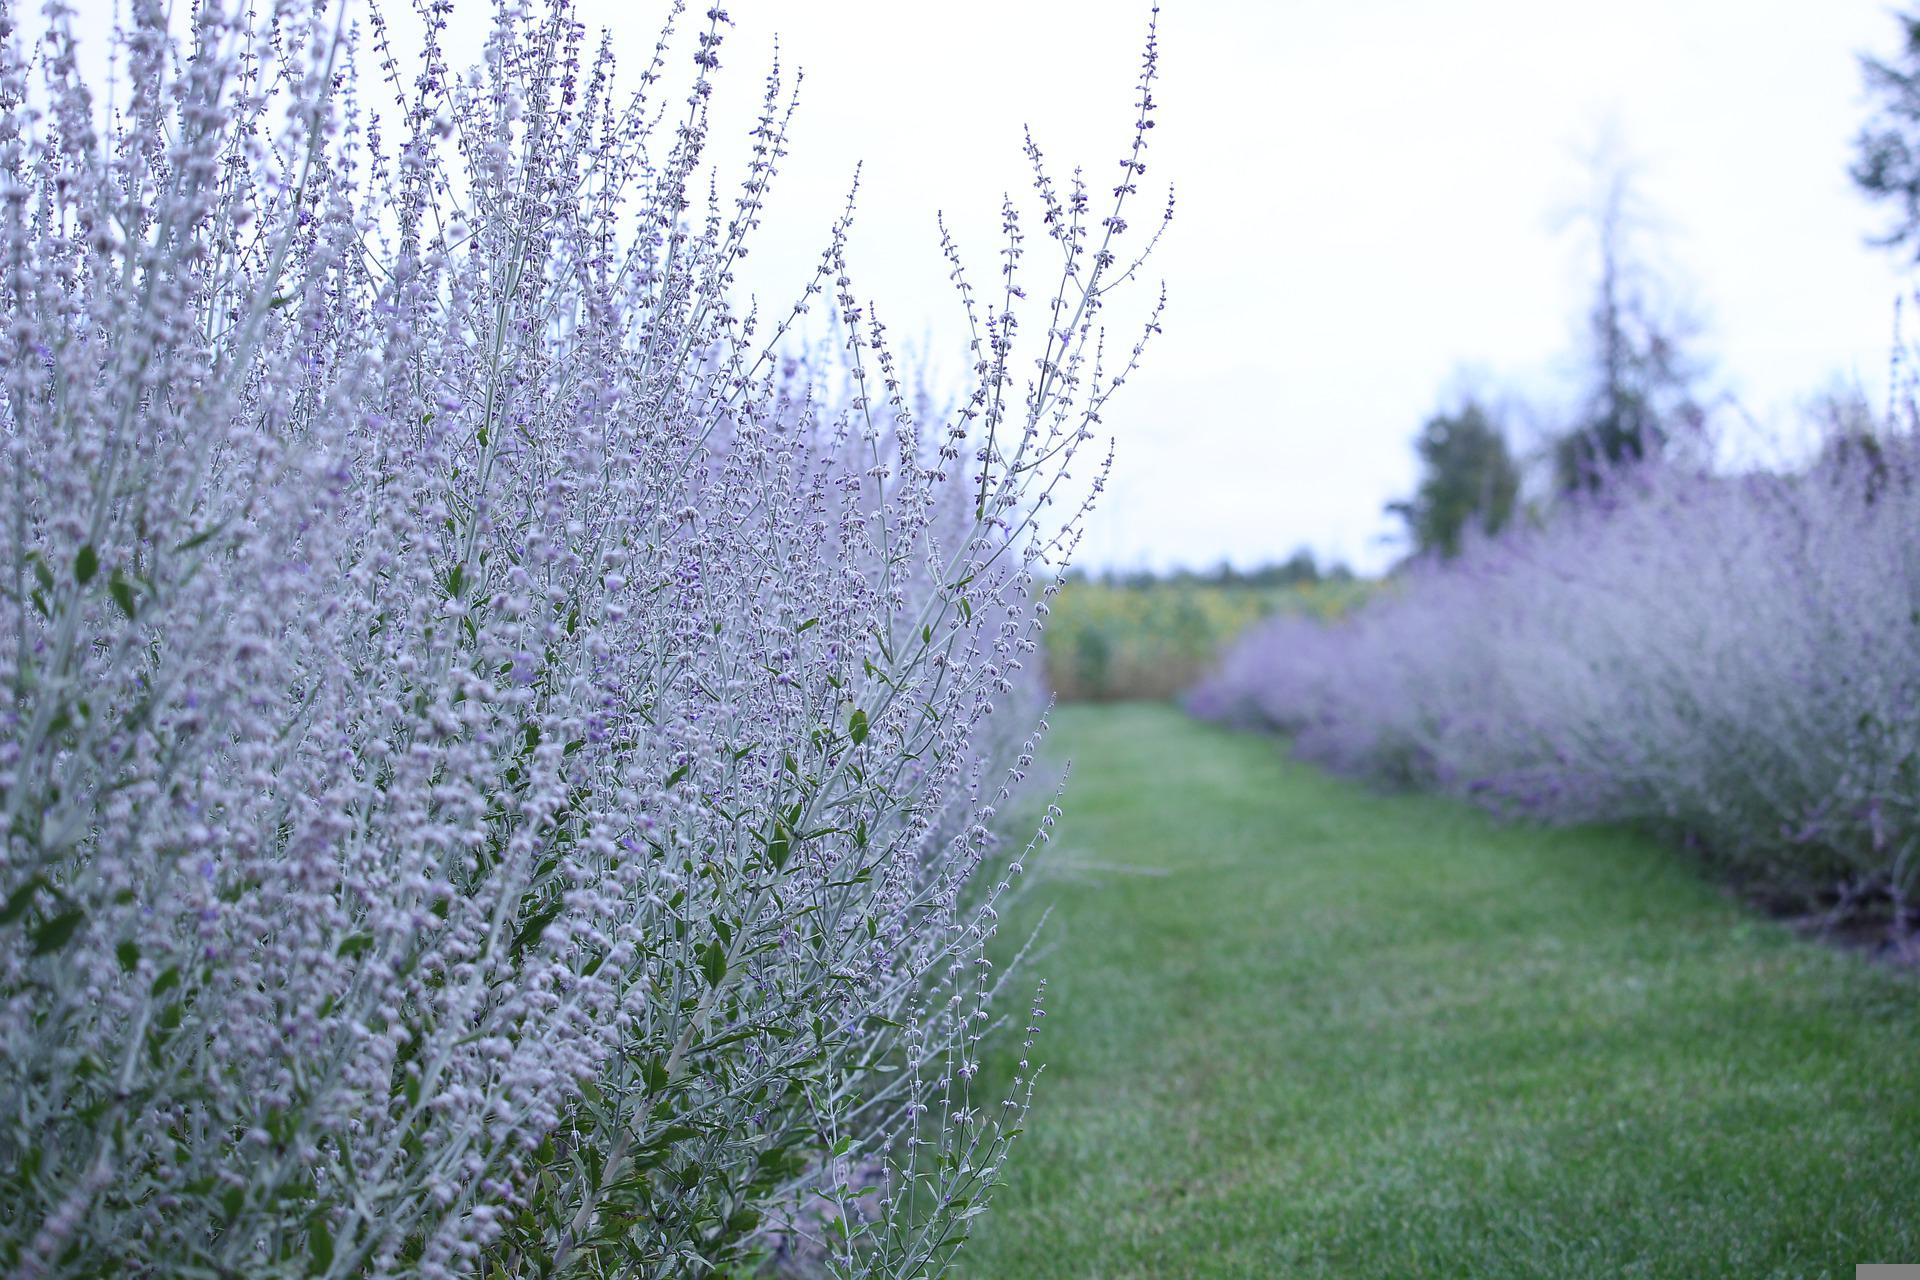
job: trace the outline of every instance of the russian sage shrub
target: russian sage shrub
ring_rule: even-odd
[[[0,477],[0,1269],[12,1276],[704,1275],[781,1258],[839,1275],[927,1275],[952,1258],[1020,1126],[1032,1072],[990,1097],[975,1082],[983,1036],[1036,1021],[985,954],[1022,855],[995,853],[996,811],[1034,762],[1029,664],[1048,595],[1086,509],[1064,478],[1141,346],[1106,347],[1102,309],[1139,262],[1116,256],[1153,119],[1151,37],[1120,182],[1055,184],[1030,144],[1045,236],[1031,243],[1009,201],[1000,279],[976,294],[947,246],[975,336],[972,378],[951,415],[929,419],[849,283],[843,218],[804,297],[784,316],[741,308],[729,286],[783,159],[791,95],[770,75],[747,170],[730,200],[701,178],[724,13],[696,22],[691,84],[670,88],[671,23],[630,93],[564,2],[496,5],[481,66],[456,75],[443,50],[452,4],[427,0],[419,56],[400,56],[376,7],[364,39],[327,3],[197,4],[178,41],[158,0],[126,7],[111,113],[86,85],[63,5],[31,42],[0,0],[0,293],[5,315]],[[840,346],[831,368],[787,357],[797,315],[829,304]],[[1016,333],[1035,248],[1045,248],[1037,342]]]
[[[1189,698],[1196,713],[1288,733],[1304,757],[1377,781],[1450,790],[1504,811],[1558,821],[1626,820],[1682,837],[1748,888],[1786,908],[1875,916],[1902,933],[1918,924],[1914,857],[1920,841],[1920,562],[1911,539],[1920,522],[1920,453],[1910,435],[1893,435],[1868,448],[1835,449],[1800,473],[1713,474],[1673,465],[1639,470],[1535,526],[1481,542],[1455,561],[1418,563],[1348,620],[1330,625],[1281,617],[1252,633]]]

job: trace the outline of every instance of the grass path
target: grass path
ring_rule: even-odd
[[[1852,1277],[1855,1261],[1920,1261],[1920,981],[1802,941],[1730,904],[1663,849],[1619,832],[1500,828],[1464,806],[1431,797],[1380,797],[1286,760],[1272,742],[1197,725],[1166,707],[1136,705],[1060,712],[1051,750],[1076,762],[1065,824],[1019,914],[1053,906],[1035,973],[1050,979],[1041,1086],[1027,1136],[961,1265],[974,1280],[1042,1280],[1047,1277]]]

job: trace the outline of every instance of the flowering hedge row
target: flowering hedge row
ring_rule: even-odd
[[[725,14],[695,22],[692,84],[670,90],[671,26],[630,94],[565,2],[497,5],[480,67],[456,75],[444,54],[449,0],[425,0],[423,49],[402,57],[377,9],[363,40],[325,3],[199,4],[178,43],[159,0],[131,0],[118,44],[116,112],[91,95],[62,6],[31,42],[0,6],[0,494],[0,1269],[10,1276],[709,1275],[779,1255],[843,1275],[924,1275],[952,1256],[1021,1123],[1031,1080],[989,1097],[974,1082],[983,1036],[1035,1022],[984,954],[1019,860],[995,855],[996,810],[1034,760],[1020,705],[1045,600],[1085,507],[1042,515],[1132,359],[1102,346],[1101,308],[1134,264],[1115,256],[1152,121],[1150,40],[1132,145],[1114,190],[1036,177],[1044,240],[1008,206],[1002,277],[977,294],[953,268],[977,334],[973,384],[946,421],[922,416],[846,275],[843,219],[804,298],[785,316],[740,309],[728,285],[783,161],[790,97],[770,76],[747,174],[727,200],[701,170]],[[827,302],[844,346],[833,372],[782,357],[795,315]],[[1039,340],[1015,333],[1035,271]]]
[[[1751,889],[1790,907],[1886,912],[1900,929],[1916,924],[1914,852],[1920,844],[1920,560],[1912,536],[1920,524],[1920,450],[1908,436],[1838,446],[1802,474],[1709,475],[1675,466],[1623,476],[1602,495],[1448,561],[1417,565],[1348,620],[1329,626],[1283,616],[1254,631],[1189,698],[1197,713],[1288,732],[1303,756],[1377,781],[1444,788],[1505,810],[1561,821],[1621,820],[1657,826],[1690,841]]]

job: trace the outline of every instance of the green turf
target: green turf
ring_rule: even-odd
[[[961,1274],[983,1280],[1059,1277],[1852,1277],[1856,1261],[1920,1261],[1920,980],[1802,940],[1729,902],[1665,848],[1619,831],[1504,829],[1467,807],[1435,797],[1382,797],[1287,760],[1274,741],[1204,727],[1163,706],[1131,705],[1059,712],[1052,752],[1075,761],[1064,826],[1021,913],[1054,908],[1033,973],[1050,979],[1039,1098],[1005,1184],[962,1257]]]

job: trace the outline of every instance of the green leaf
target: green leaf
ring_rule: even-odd
[[[687,775],[690,769],[690,764],[682,764],[673,771],[667,778],[664,784],[666,788],[670,789]]]
[[[279,295],[272,298],[269,302],[268,306],[269,310],[277,310],[286,306],[293,302],[293,298],[285,295]]]
[[[98,572],[99,560],[95,549],[90,543],[83,546],[76,555],[74,565],[74,574],[76,582],[84,587]]]
[[[30,907],[36,892],[47,885],[43,877],[37,875],[32,877],[10,894],[5,903],[4,907],[0,907],[0,925],[10,925],[20,918]]]
[[[215,526],[196,533],[178,544],[175,548],[176,553],[184,553],[195,549],[212,539],[219,531],[221,526]]]
[[[178,966],[170,966],[155,979],[150,989],[150,995],[156,999],[179,985],[181,980]]]
[[[725,977],[728,967],[726,949],[717,938],[697,950],[697,954],[702,973],[710,986],[717,987]]]
[[[43,955],[58,950],[67,944],[85,918],[86,913],[83,909],[76,907],[59,913],[29,931],[34,955]]]
[[[132,972],[137,966],[140,956],[140,950],[136,943],[130,940],[123,940],[116,946],[116,955],[123,972]]]
[[[516,954],[523,951],[538,939],[550,923],[559,915],[563,904],[556,900],[528,919],[515,938],[512,945],[512,951]]]
[[[116,568],[111,578],[109,585],[109,593],[114,602],[128,619],[134,618],[136,609],[135,599],[131,586]]]
[[[310,1274],[318,1276],[325,1275],[331,1267],[334,1259],[334,1243],[323,1213],[314,1213],[309,1222]]]
[[[370,932],[360,932],[343,937],[336,949],[336,955],[341,958],[349,958],[362,954],[371,949],[374,940]]]
[[[862,744],[868,735],[869,727],[869,722],[867,714],[864,709],[856,708],[851,715],[849,723],[849,733],[852,740],[856,745]]]

